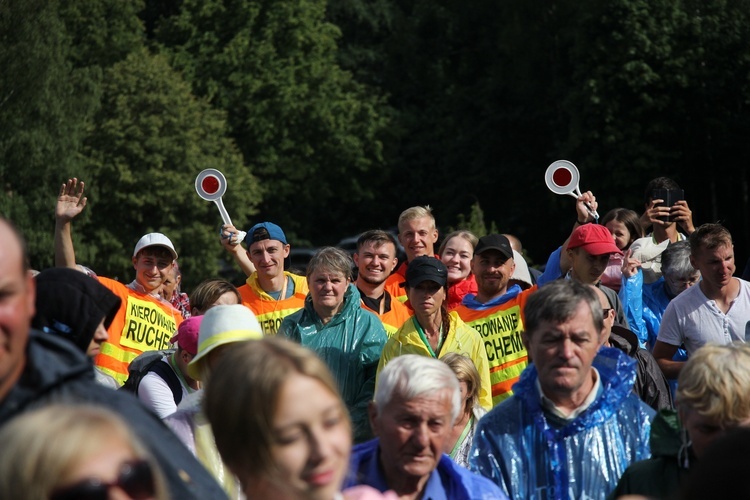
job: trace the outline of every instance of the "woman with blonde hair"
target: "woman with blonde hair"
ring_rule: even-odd
[[[301,499],[330,500],[342,498],[340,490],[348,470],[348,464],[352,443],[352,427],[346,407],[339,394],[333,377],[325,364],[310,350],[280,338],[267,337],[242,343],[225,355],[221,364],[214,369],[205,389],[204,409],[215,435],[216,443],[223,460],[239,480],[246,498]]]
[[[488,412],[479,404],[479,392],[481,381],[479,374],[471,358],[463,354],[452,352],[439,359],[449,366],[458,379],[463,403],[459,416],[453,424],[450,435],[445,441],[443,451],[448,454],[459,465],[468,468],[469,464],[468,458],[478,421]]]
[[[100,407],[81,405],[52,405],[23,414],[5,425],[0,432],[0,498],[36,500],[90,500],[114,498],[152,499],[167,500],[169,496],[165,481],[160,470],[141,443],[117,415]]]
[[[473,233],[467,230],[458,230],[448,234],[439,248],[438,253],[442,262],[446,265],[448,272],[448,289],[447,307],[450,311],[459,305],[466,294],[476,294],[478,290],[476,281],[471,270],[471,262],[478,239]]]
[[[638,494],[656,498],[668,498],[685,484],[691,473],[691,464],[702,459],[705,451],[710,444],[729,429],[750,426],[750,345],[743,343],[734,343],[725,345],[707,345],[697,350],[686,362],[679,376],[676,396],[677,414],[662,410],[653,421],[650,438],[652,455],[650,459],[633,464],[626,470],[613,494],[613,498],[626,494]]]

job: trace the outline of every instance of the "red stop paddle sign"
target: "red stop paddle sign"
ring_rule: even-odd
[[[201,198],[207,201],[213,201],[217,206],[223,221],[226,224],[233,225],[229,216],[223,204],[222,197],[225,193],[227,188],[227,184],[226,179],[220,171],[215,169],[205,169],[196,177],[195,186],[196,191]]]
[[[226,192],[227,184],[225,177],[221,172],[215,169],[204,169],[197,177],[195,183],[195,188],[199,196],[206,201],[215,201],[223,196]]]
[[[565,160],[558,160],[549,165],[545,173],[545,181],[548,188],[554,193],[560,195],[569,195],[577,199],[582,195],[579,186],[580,175],[578,169],[572,162]],[[586,203],[588,209],[595,219],[599,218],[598,213],[595,211]]]
[[[545,181],[548,188],[554,193],[560,195],[571,195],[577,198],[581,195],[579,188],[579,172],[576,166],[571,162],[564,160],[559,160],[552,163],[547,169],[545,175]]]

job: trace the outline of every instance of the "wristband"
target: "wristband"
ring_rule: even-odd
[[[575,221],[580,225],[584,225],[588,223],[590,222],[584,220],[582,223],[580,220]]]

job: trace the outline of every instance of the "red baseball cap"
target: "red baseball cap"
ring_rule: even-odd
[[[201,316],[192,316],[181,323],[178,328],[177,331],[170,340],[171,344],[177,342],[180,347],[194,356],[197,354],[197,349],[200,325],[203,318],[202,314]]]
[[[571,234],[567,248],[572,249],[581,247],[591,255],[599,255],[616,253],[620,254],[624,253],[615,245],[613,235],[605,226],[589,223],[577,227]]]

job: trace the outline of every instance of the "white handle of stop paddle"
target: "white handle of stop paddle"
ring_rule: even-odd
[[[587,202],[583,202],[586,208],[589,213],[596,221],[600,218],[598,212],[592,209],[591,205]],[[583,195],[582,194],[578,185],[577,184],[573,191],[566,193],[568,195],[576,199]]]
[[[233,225],[233,224],[225,208],[221,197],[214,201],[220,213],[223,222],[227,225]],[[243,241],[247,233],[243,231],[238,231],[236,239],[232,238],[230,242],[231,244],[236,245]]]

